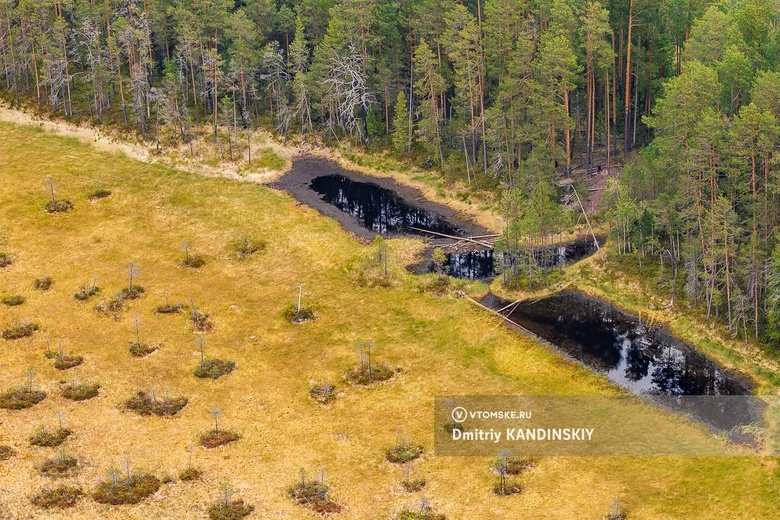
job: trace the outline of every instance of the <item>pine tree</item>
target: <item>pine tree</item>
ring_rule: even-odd
[[[401,153],[409,153],[411,146],[411,141],[412,135],[410,131],[409,110],[407,97],[403,89],[399,89],[394,109],[394,117],[393,121],[394,129],[392,133],[392,140],[395,150]]]

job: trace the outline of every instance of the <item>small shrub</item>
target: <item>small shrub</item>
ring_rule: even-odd
[[[181,472],[179,475],[179,479],[182,481],[190,481],[199,480],[201,477],[203,472],[200,470],[195,468],[189,467]]]
[[[410,479],[402,481],[402,486],[405,492],[410,493],[421,491],[425,487],[427,483],[425,479]]]
[[[16,295],[12,295],[6,296],[2,298],[2,303],[7,306],[18,306],[23,304],[27,299],[23,296],[18,294]]]
[[[172,314],[179,313],[183,311],[186,305],[179,303],[167,303],[156,308],[156,312],[160,314]]]
[[[405,442],[402,442],[393,447],[386,450],[385,455],[388,461],[395,464],[405,464],[417,459],[423,454],[424,450],[423,446],[419,445],[409,444]]]
[[[442,294],[450,288],[451,284],[451,278],[444,276],[429,276],[421,278],[419,288],[420,292],[426,292],[436,294]]]
[[[318,385],[311,389],[309,393],[310,397],[320,404],[326,405],[330,403],[335,400],[337,396],[335,390],[335,386],[326,382],[325,384]]]
[[[38,468],[39,473],[48,477],[58,478],[71,476],[77,472],[78,464],[77,458],[62,454],[63,455],[45,460]]]
[[[256,253],[264,250],[266,246],[265,242],[261,240],[253,240],[247,237],[233,244],[233,249],[240,259],[246,259]]]
[[[446,520],[445,515],[436,512],[424,499],[418,507],[405,507],[395,516],[396,520]]]
[[[77,503],[84,495],[83,491],[79,487],[63,485],[52,489],[44,489],[31,498],[31,502],[36,506],[44,509],[57,508],[63,509],[67,508],[74,507]]]
[[[63,428],[58,428],[54,430],[50,431],[44,426],[39,426],[29,439],[30,445],[44,447],[55,447],[60,445],[72,434],[71,430]]]
[[[112,475],[112,479],[100,483],[92,495],[93,499],[98,503],[114,505],[131,504],[136,504],[158,491],[161,485],[161,481],[152,475],[144,474],[137,474],[133,475],[128,478],[120,478],[116,475],[119,473],[115,470]]]
[[[242,499],[235,499],[226,504],[224,500],[221,500],[209,507],[208,512],[210,520],[239,520],[251,514],[255,507],[244,503]]]
[[[75,401],[84,401],[95,397],[98,395],[100,386],[99,384],[72,384],[63,388],[61,395],[67,399]]]
[[[55,369],[60,370],[67,370],[73,368],[82,364],[84,360],[83,356],[75,355],[69,355],[61,354],[57,356],[57,357],[53,365]]]
[[[219,359],[207,359],[202,363],[200,364],[194,373],[195,377],[202,378],[218,379],[223,376],[231,373],[235,369],[236,363],[232,361]]]
[[[31,390],[28,388],[20,388],[7,391],[0,395],[0,408],[12,410],[16,410],[28,408],[42,401],[47,396],[46,392]]]
[[[88,196],[88,200],[92,202],[100,200],[111,196],[112,192],[109,190],[102,189],[98,189],[92,193]]]
[[[315,312],[309,307],[301,305],[299,309],[296,304],[291,304],[283,310],[283,315],[284,319],[291,323],[301,323],[315,319]]]
[[[329,486],[320,481],[306,481],[305,477],[303,474],[301,481],[290,488],[288,494],[296,504],[308,507],[317,514],[336,514],[341,512],[342,506],[330,500],[329,496],[330,490]]]
[[[117,318],[124,308],[123,303],[121,299],[114,299],[108,300],[104,299],[99,303],[95,306],[94,310],[99,314],[105,316],[112,316]]]
[[[207,263],[206,258],[200,255],[187,255],[183,261],[182,260],[182,265],[189,268],[198,269],[202,267]]]
[[[47,277],[39,278],[34,280],[34,287],[36,290],[47,291],[52,287],[53,281],[51,277],[45,276]]]
[[[82,285],[77,291],[74,295],[74,299],[81,301],[85,301],[92,297],[100,292],[100,287],[93,285]]]
[[[8,460],[16,454],[16,452],[11,446],[5,445],[0,445],[0,461]]]
[[[27,323],[13,326],[3,331],[2,334],[3,339],[10,340],[14,340],[32,336],[34,332],[39,329],[39,325],[36,323]]]
[[[379,364],[381,365],[373,365],[370,367],[357,367],[347,372],[346,379],[351,383],[357,385],[365,386],[391,379],[400,369],[394,370],[385,365]]]
[[[537,459],[530,457],[511,456],[504,459],[503,457],[499,457],[493,466],[497,471],[501,472],[502,468],[506,475],[511,475],[516,476],[522,474],[536,465]]]
[[[152,345],[139,342],[130,342],[130,347],[129,348],[130,354],[134,357],[143,357],[148,355],[154,352],[160,348],[161,344]]]
[[[74,208],[73,202],[67,199],[62,199],[56,200],[52,199],[45,204],[44,208],[47,213],[57,213],[68,212]]]
[[[226,430],[213,430],[200,436],[200,444],[207,449],[215,448],[238,440],[242,437],[234,432]]]
[[[133,285],[133,286],[122,289],[119,294],[122,299],[131,300],[137,299],[142,297],[145,291],[143,287],[139,285]]]
[[[140,390],[136,395],[125,402],[124,407],[137,413],[143,416],[155,415],[160,416],[173,416],[180,412],[188,403],[187,397],[163,398],[158,398]]]
[[[0,268],[4,268],[12,265],[14,260],[14,256],[9,253],[4,252],[0,252]]]
[[[193,324],[194,331],[199,332],[210,332],[213,328],[213,323],[209,314],[204,313],[194,308],[191,314],[191,320]]]
[[[503,484],[500,482],[494,485],[493,490],[494,494],[501,496],[510,496],[516,494],[522,493],[522,488],[520,484],[512,482],[504,482]]]

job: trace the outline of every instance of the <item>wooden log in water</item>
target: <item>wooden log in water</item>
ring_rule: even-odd
[[[491,248],[494,247],[490,244],[473,239],[469,237],[460,237],[432,231],[414,227],[408,225],[408,229],[420,232],[451,239],[456,240],[462,241],[466,241],[480,245],[487,248]]]

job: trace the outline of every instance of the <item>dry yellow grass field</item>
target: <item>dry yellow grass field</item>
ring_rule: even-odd
[[[27,318],[41,325],[32,338],[0,342],[0,391],[21,385],[29,368],[36,370],[35,386],[49,393],[44,401],[26,410],[0,410],[0,444],[12,445],[19,454],[0,463],[0,518],[207,518],[206,508],[218,497],[220,482],[231,482],[238,496],[256,507],[252,518],[312,519],[315,515],[290,501],[286,493],[304,467],[312,476],[323,470],[346,519],[389,519],[402,507],[426,497],[449,519],[528,518],[601,519],[617,497],[632,519],[711,518],[776,518],[780,509],[777,463],[770,458],[546,458],[522,478],[523,494],[499,498],[490,491],[496,479],[490,459],[433,457],[433,396],[444,394],[611,394],[617,392],[603,379],[501,326],[497,319],[459,298],[422,293],[419,280],[394,267],[395,285],[385,289],[357,285],[352,267],[371,252],[332,221],[270,189],[175,170],[97,151],[86,143],[4,123],[0,127],[0,236],[7,240],[0,248],[17,256],[13,265],[0,271],[0,292],[27,296],[24,305],[0,308],[1,328]],[[56,425],[59,410],[74,433],[65,443],[67,451],[80,459],[80,473],[66,480],[90,491],[111,466],[124,467],[125,460],[160,477],[168,474],[175,479],[139,505],[105,506],[86,498],[70,511],[43,511],[30,504],[30,496],[53,481],[36,473],[35,466],[57,450],[29,446],[28,438],[39,424]],[[167,293],[171,301],[194,303],[214,318],[215,330],[206,335],[206,356],[235,360],[238,370],[216,382],[193,377],[200,358],[187,314],[160,316],[153,311]],[[96,277],[105,297],[126,286],[126,264],[137,263],[145,297],[131,302],[118,321],[92,311],[100,296],[83,303],[72,298],[78,287]],[[404,370],[394,380],[372,388],[350,387],[341,376],[356,363],[355,344],[359,339],[375,342],[375,359]],[[401,493],[402,469],[383,460],[399,429],[427,449],[412,471],[429,482],[422,493]],[[120,402],[153,385],[161,393],[189,397],[189,405],[174,418],[142,417],[120,409]],[[187,464],[189,445],[212,426],[209,409],[222,409],[221,425],[243,435],[240,441],[211,451],[196,447],[192,464],[205,472],[201,481],[181,482],[175,477]],[[315,322],[292,326],[281,317],[284,307],[296,300],[298,284],[305,283],[305,300],[318,314]],[[684,420],[661,412],[650,412],[653,423],[706,443],[721,441]],[[78,404],[60,397],[61,380],[101,383],[100,396]],[[55,348],[61,340],[66,351],[86,357],[81,367],[56,372],[43,354],[49,343]],[[57,179],[59,197],[74,201],[74,211],[55,215],[44,213],[47,177]],[[140,317],[142,341],[163,343],[161,350],[139,360],[128,353],[136,316]],[[332,380],[343,394],[327,409],[307,397],[312,385]],[[244,236],[265,240],[266,251],[241,261],[228,246]],[[183,241],[208,262],[198,271],[180,266]],[[391,250],[397,263],[417,246],[411,241],[392,241]],[[49,275],[55,281],[48,293],[33,289],[34,279]],[[86,198],[99,184],[113,195],[96,203]]]

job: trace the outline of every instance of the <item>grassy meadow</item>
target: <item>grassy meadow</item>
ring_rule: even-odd
[[[345,519],[389,519],[424,496],[449,519],[518,518],[601,519],[617,498],[631,519],[773,518],[780,509],[780,474],[775,460],[767,458],[545,458],[520,478],[524,492],[510,497],[495,496],[492,459],[433,457],[433,396],[451,394],[617,394],[604,379],[502,326],[499,320],[460,298],[421,291],[421,279],[406,274],[401,267],[420,246],[415,240],[390,240],[392,282],[388,288],[357,283],[356,272],[373,257],[374,249],[286,195],[264,187],[201,176],[104,153],[75,140],[9,124],[0,126],[0,248],[16,257],[12,266],[0,269],[0,296],[22,294],[27,300],[18,306],[0,305],[0,329],[28,320],[41,326],[30,338],[0,341],[0,392],[25,384],[29,368],[35,370],[34,387],[49,394],[42,402],[25,410],[0,410],[0,445],[11,445],[17,455],[0,462],[0,518],[201,519],[219,495],[221,482],[234,485],[235,496],[256,507],[252,518],[307,519],[316,516],[286,496],[304,468],[312,478],[322,470]],[[80,486],[89,495],[109,468],[130,466],[174,479],[137,505],[104,506],[85,496],[73,509],[41,510],[30,503],[31,494],[58,481],[37,474],[36,467],[59,450],[29,445],[28,438],[41,423],[56,428],[58,411],[64,413],[63,426],[74,431],[63,446],[80,461],[78,474],[60,481]],[[402,370],[391,381],[367,388],[348,385],[342,376],[358,363],[354,345],[360,340],[375,342],[374,360]],[[142,417],[121,408],[121,402],[153,386],[158,395],[187,396],[189,404],[175,417]],[[385,461],[384,450],[393,446],[399,431],[426,450],[413,465],[413,476],[428,481],[424,491],[409,494],[402,491],[403,468]],[[99,315],[93,307],[128,285],[126,265],[136,263],[144,297],[130,301],[116,318]],[[162,316],[154,310],[166,300],[194,305],[212,316],[215,328],[208,334],[194,334],[187,312]],[[236,361],[236,372],[215,381],[193,377],[200,360],[197,336],[205,337],[205,356]],[[199,435],[214,427],[209,410],[221,409],[220,426],[241,434],[241,440],[209,451],[197,445]],[[658,410],[653,421],[702,442],[721,442],[697,426]],[[316,321],[290,324],[281,315],[304,283],[304,303],[315,309]],[[81,403],[63,399],[60,388],[73,381],[101,384],[99,396]],[[43,352],[60,346],[68,353],[84,356],[84,364],[66,371],[55,370]],[[44,212],[50,176],[58,183],[57,197],[71,199],[74,210],[56,215]],[[326,408],[308,397],[314,384],[334,382],[340,396]],[[163,344],[159,350],[141,359],[129,355],[138,317],[142,342]],[[240,260],[230,246],[244,237],[265,241],[265,250]],[[196,444],[191,463],[204,472],[200,480],[182,483],[176,475],[187,467],[190,443]],[[182,266],[184,242],[207,262],[200,270]],[[80,286],[95,279],[102,291],[84,303],[72,297]],[[49,291],[35,290],[33,281],[48,275],[54,281]],[[87,197],[99,187],[113,192],[110,197],[91,203]]]

